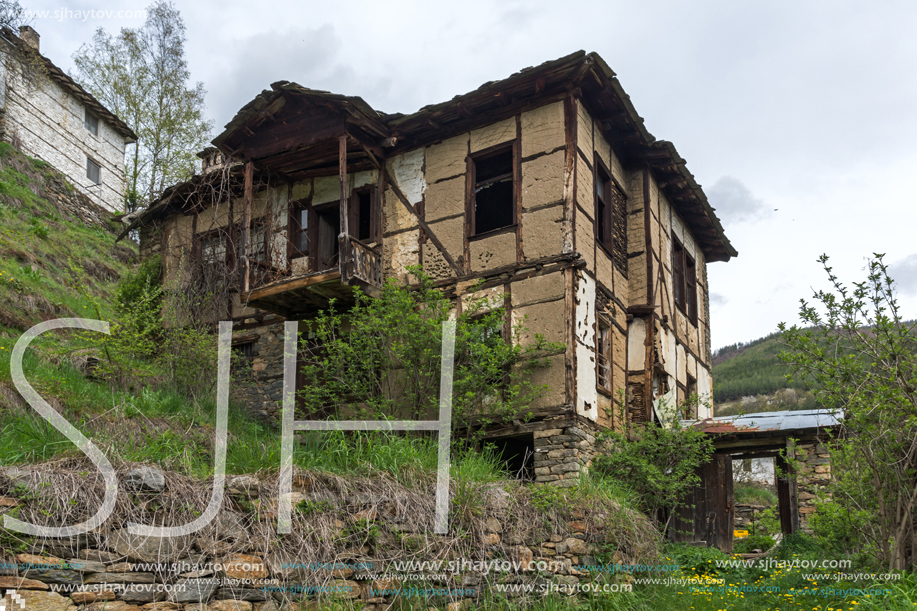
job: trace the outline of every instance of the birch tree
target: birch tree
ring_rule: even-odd
[[[212,125],[204,116],[206,90],[201,82],[192,83],[185,54],[186,28],[180,13],[172,3],[160,0],[146,9],[147,19],[141,28],[122,28],[118,34],[112,34],[102,28],[96,31],[91,43],[83,45],[73,56],[76,68],[74,78],[138,134],[138,142],[126,150],[127,191],[125,197],[125,211],[132,212],[153,202],[165,188],[194,174],[198,162],[196,155],[208,142]]]

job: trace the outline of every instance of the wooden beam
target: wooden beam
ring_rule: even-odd
[[[388,172],[387,167],[384,171],[386,182],[396,196],[408,210],[417,220],[420,227],[434,245],[440,252],[446,261],[455,272],[458,277],[464,275],[464,271],[458,266],[439,239],[430,229],[426,222],[420,217],[415,208],[408,200],[399,187],[393,176]]]
[[[244,177],[243,216],[242,217],[242,267],[241,271],[242,275],[242,284],[241,289],[243,293],[247,293],[250,289],[249,284],[249,267],[250,235],[252,200],[253,166],[253,162],[249,159],[246,163]]]
[[[340,270],[332,270],[320,274],[304,276],[289,280],[272,284],[242,295],[242,299],[243,303],[255,300],[309,286],[310,285],[335,280],[340,278]]]
[[[338,237],[339,249],[339,265],[342,275],[342,282],[347,283],[349,279],[347,273],[349,266],[351,247],[349,241],[349,215],[347,175],[347,156],[348,136],[345,132],[339,138],[338,154],[340,189],[339,220],[340,232]]]

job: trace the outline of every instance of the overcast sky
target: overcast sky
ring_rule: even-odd
[[[362,97],[375,108],[388,112],[411,112],[426,104],[440,102],[522,69],[581,49],[598,52],[615,71],[653,136],[673,142],[708,195],[740,256],[729,262],[709,266],[713,347],[751,340],[774,331],[779,321],[796,322],[799,299],[826,285],[816,257],[827,252],[843,281],[862,280],[866,256],[884,252],[899,281],[904,314],[917,318],[917,244],[912,236],[917,214],[914,190],[917,160],[917,2],[791,1],[561,1],[363,2],[344,2],[178,2],[188,28],[188,58],[194,79],[205,82],[209,112],[219,131],[241,106],[277,79]],[[71,54],[100,27],[111,30],[142,25],[142,19],[97,16],[86,20],[73,14],[34,19],[43,53],[67,71],[72,68]],[[21,0],[26,8],[38,11],[114,11],[143,9],[148,2],[63,2],[59,0]]]

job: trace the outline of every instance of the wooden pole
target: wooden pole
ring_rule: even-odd
[[[253,162],[249,160],[245,164],[244,183],[244,193],[242,223],[242,246],[241,250],[242,254],[241,260],[242,286],[242,292],[247,294],[250,290],[249,258],[250,248],[250,237],[253,181]]]

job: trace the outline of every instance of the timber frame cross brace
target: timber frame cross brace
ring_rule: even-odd
[[[384,159],[380,160],[375,156],[363,142],[355,138],[356,142],[361,146],[375,167],[383,173],[386,182],[396,196],[412,215],[416,218],[421,229],[434,245],[440,252],[445,260],[460,278],[465,272],[455,261],[451,256],[445,247],[428,225],[420,216],[413,205],[409,201],[400,188],[394,177],[390,174],[384,164]]]

